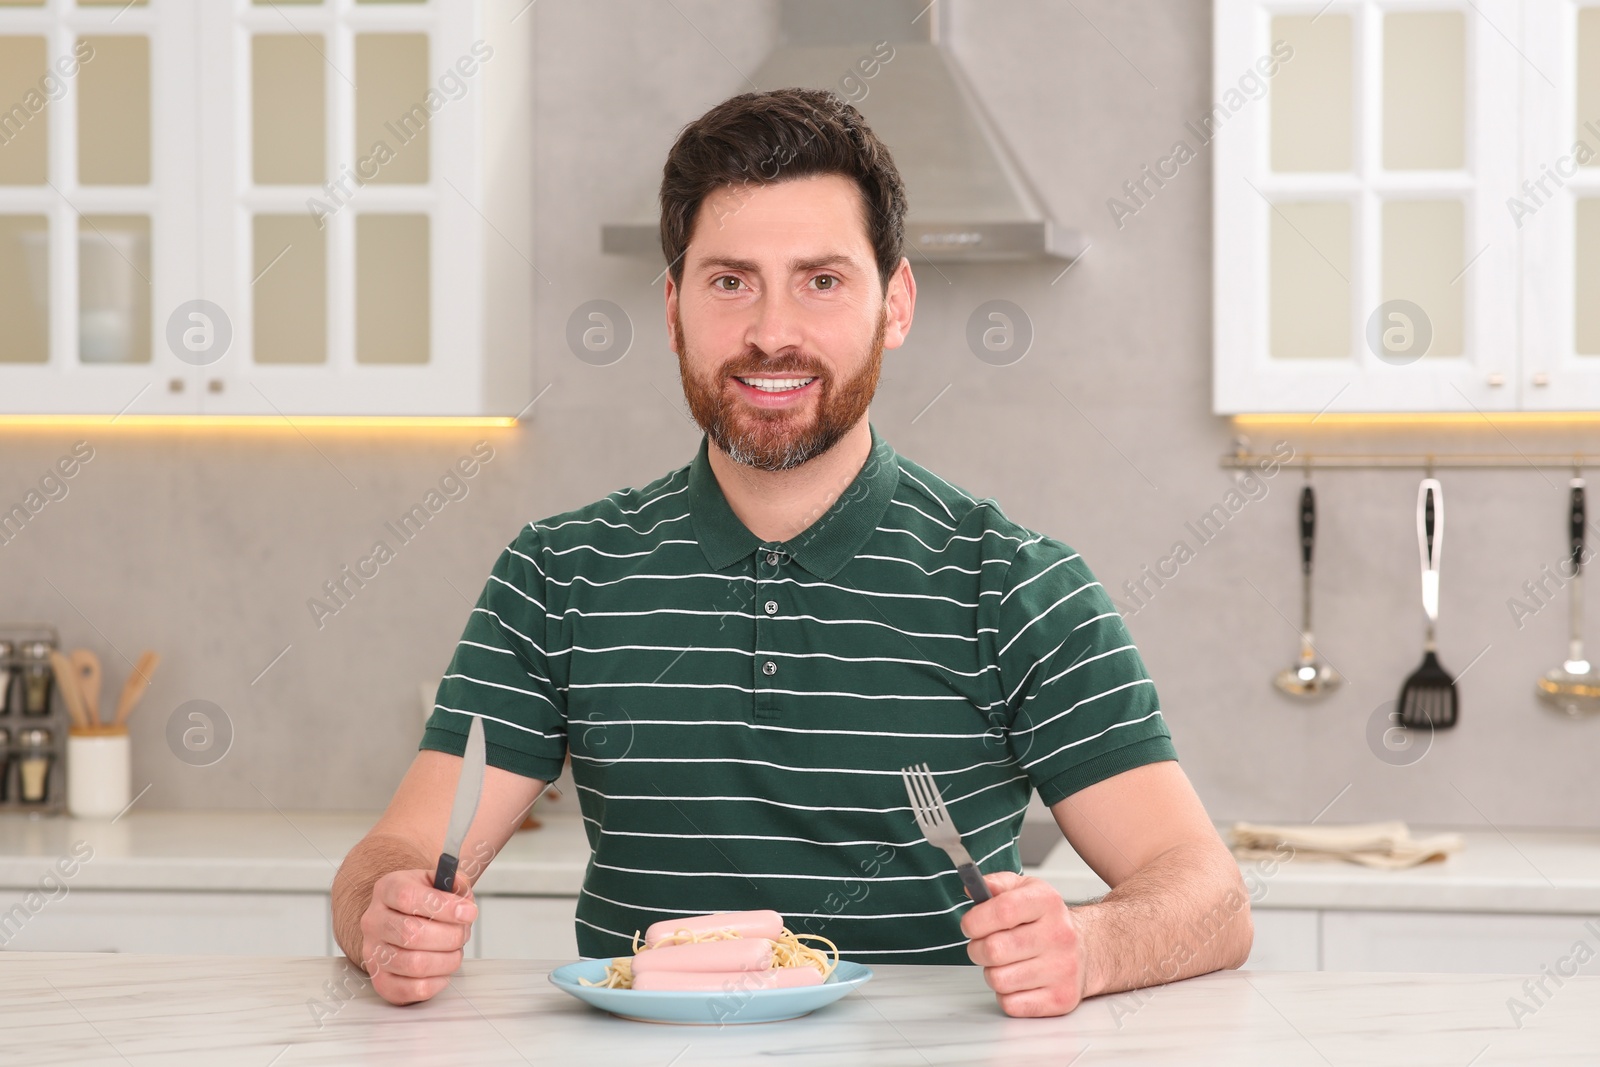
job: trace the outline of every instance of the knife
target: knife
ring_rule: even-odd
[[[434,881],[434,889],[453,893],[461,847],[478,808],[485,771],[486,757],[482,718],[473,715],[462,759],[462,764],[450,818]]]

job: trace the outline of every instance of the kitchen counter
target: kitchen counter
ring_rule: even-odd
[[[375,823],[378,813],[142,811],[136,808],[115,822],[0,815],[0,889],[29,889],[80,840],[93,849],[93,858],[81,864],[69,882],[74,889],[195,891],[325,892],[345,852]],[[1401,871],[1372,870],[1354,864],[1297,860],[1271,867],[1243,864],[1256,909],[1381,909],[1593,915],[1600,912],[1600,834],[1565,831],[1465,831],[1466,848],[1445,861]],[[589,850],[574,804],[573,809],[545,808],[542,829],[517,833],[478,884],[482,895],[577,896]],[[1104,884],[1064,842],[1032,873],[1046,878],[1070,900],[1086,900],[1105,892]]]
[[[1507,1001],[1528,999],[1521,979],[1507,976],[1222,972],[1150,990],[1093,998],[1065,1017],[1017,1020],[1003,1015],[976,967],[882,966],[867,986],[798,1021],[742,1026],[678,1028],[624,1021],[587,1007],[547,983],[552,961],[468,961],[438,998],[402,1008],[384,1003],[345,961],[323,958],[166,956],[27,953],[7,956],[0,974],[0,1042],[10,1063],[75,1065],[294,1064],[524,1065],[535,1062],[617,1064],[741,1064],[769,1054],[795,1065],[872,1063],[877,1067],[904,1065],[1129,1062],[1145,1064],[1320,1065],[1593,1063],[1594,1020],[1600,1016],[1600,978],[1569,978],[1529,1014],[1513,1018]]]

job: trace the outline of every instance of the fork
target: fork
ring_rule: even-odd
[[[958,875],[975,903],[988,900],[991,896],[982,877],[953,824],[928,765],[924,763],[902,768],[902,774],[917,825],[929,843],[943,850],[955,865]]]

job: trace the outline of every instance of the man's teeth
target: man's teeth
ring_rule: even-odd
[[[741,378],[737,379],[754,388],[770,392],[785,391],[803,386],[815,379],[810,377],[802,378],[774,379]]]

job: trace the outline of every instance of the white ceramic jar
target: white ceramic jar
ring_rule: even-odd
[[[67,805],[70,816],[82,818],[110,818],[119,814],[129,804],[131,773],[130,739],[126,729],[101,728],[92,732],[69,730],[67,749]]]

